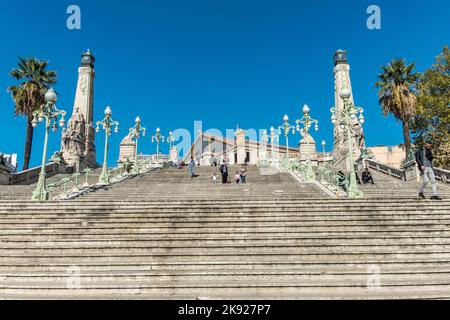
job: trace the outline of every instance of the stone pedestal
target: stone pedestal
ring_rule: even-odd
[[[237,156],[237,164],[245,164],[246,158],[246,150],[245,146],[246,142],[245,138],[246,134],[246,131],[238,128],[236,131],[236,136]]]
[[[403,169],[405,172],[405,177],[406,181],[416,180],[419,181],[420,179],[420,173],[416,163],[415,160],[413,160],[408,162],[403,165]]]
[[[314,139],[313,139],[311,135],[306,135],[300,142],[299,147],[300,155],[300,159],[302,160],[306,160],[311,159],[309,160],[315,159],[317,158],[316,143]]]
[[[132,162],[136,161],[135,160],[136,150],[136,144],[134,140],[132,139],[131,134],[131,133],[126,136],[123,139],[120,144],[119,160],[117,161],[121,162],[125,162],[127,158],[128,159]]]
[[[176,163],[174,162],[178,162],[178,151],[176,146],[172,146],[171,150],[170,148],[169,161]]]

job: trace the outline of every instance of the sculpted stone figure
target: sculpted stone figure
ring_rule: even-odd
[[[84,154],[85,148],[85,127],[86,129],[84,117],[79,112],[79,108],[77,108],[71,118],[68,122],[68,128],[64,131],[62,136],[63,144],[63,153],[70,151],[69,153],[74,154],[81,156]]]

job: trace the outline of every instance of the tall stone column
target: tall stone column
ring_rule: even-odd
[[[348,88],[352,94],[351,95],[349,100],[354,105],[354,99],[350,76],[350,65],[348,64],[347,51],[343,50],[339,50],[335,53],[334,60],[334,79],[335,85],[334,89],[335,93],[335,108],[340,111],[344,110],[344,102],[340,96],[341,92],[344,87]],[[342,119],[339,112],[336,113],[337,121],[334,127],[334,156],[338,161],[344,158],[347,158],[348,152],[348,146],[346,134],[346,129],[341,127],[340,124]],[[360,148],[365,147],[363,130],[357,119],[355,119],[352,128],[352,138],[353,153],[355,158],[360,157]]]
[[[245,164],[246,156],[246,150],[245,146],[246,142],[245,135],[246,137],[246,131],[239,128],[238,127],[235,133],[236,137],[237,155],[237,164]]]
[[[68,128],[64,131],[62,139],[62,151],[64,160],[70,165],[76,165],[78,161],[80,169],[87,167],[92,167],[96,166],[96,151],[94,143],[95,135],[95,131],[93,123],[93,114],[94,82],[95,75],[94,66],[95,59],[89,50],[81,55],[81,64],[78,70],[78,80],[72,116],[68,123]]]

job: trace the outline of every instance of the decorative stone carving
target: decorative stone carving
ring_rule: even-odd
[[[78,159],[82,158],[85,152],[85,121],[83,115],[79,114],[79,109],[77,108],[71,118],[68,122],[68,127],[64,131],[62,135],[62,154],[66,162],[71,162],[74,158]]]

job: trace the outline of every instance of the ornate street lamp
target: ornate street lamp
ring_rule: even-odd
[[[131,136],[132,139],[135,139],[135,158],[133,170],[133,173],[138,174],[139,172],[138,151],[138,141],[140,137],[142,131],[142,136],[145,137],[146,132],[146,128],[141,126],[141,120],[139,116],[137,116],[135,120],[135,124],[133,127],[129,129]]]
[[[296,129],[299,133],[300,131],[301,136],[305,137],[309,135],[309,131],[312,125],[314,125],[315,132],[316,130],[317,132],[319,128],[318,124],[318,120],[311,118],[310,114],[310,110],[309,106],[305,104],[302,109],[303,113],[303,117],[302,118],[295,121],[296,125]],[[299,126],[303,123],[303,129]]]
[[[159,126],[156,130],[156,134],[153,136],[152,137],[152,143],[155,142],[156,142],[157,146],[157,157],[159,154],[159,144],[163,142],[165,137],[161,134]]]
[[[48,142],[49,130],[51,126],[53,132],[57,132],[58,126],[62,128],[65,124],[65,119],[66,111],[57,109],[55,104],[57,100],[57,96],[52,87],[45,93],[45,104],[38,110],[33,112],[32,126],[36,127],[38,123],[45,120],[46,127],[42,160],[41,169],[37,186],[32,195],[32,200],[41,201],[49,200],[49,194],[46,188],[46,173],[45,168]],[[61,116],[61,118],[58,124],[58,117]]]
[[[172,143],[176,142],[175,141],[175,139],[172,131],[170,131],[168,136],[166,140],[167,140],[167,143],[169,143],[169,150],[172,150]]]
[[[286,145],[286,153],[288,159],[289,157],[289,141],[288,139],[289,133],[292,129],[292,134],[295,134],[295,127],[289,124],[289,117],[286,115],[284,115],[283,120],[284,123],[280,126],[278,128],[278,134],[281,135],[283,131],[285,137]]]
[[[351,92],[349,88],[345,87],[341,91],[340,96],[344,102],[344,106],[343,110],[339,110],[333,107],[330,110],[332,114],[331,120],[334,125],[339,124],[342,129],[346,129],[346,135],[348,146],[348,164],[350,172],[349,186],[347,194],[351,198],[358,198],[363,197],[363,193],[358,189],[356,179],[356,174],[354,166],[352,140],[353,135],[352,132],[352,128],[355,123],[361,125],[364,123],[365,119],[363,115],[364,110],[360,107],[356,107],[350,100]]]
[[[114,131],[116,134],[119,130],[119,122],[115,121],[111,118],[112,114],[111,108],[107,105],[104,112],[105,116],[103,120],[96,122],[96,132],[99,133],[100,131],[100,124],[105,132],[105,137],[104,158],[102,171],[99,177],[99,184],[103,184],[105,185],[109,184],[109,176],[107,170],[107,163],[108,141],[108,137],[113,134],[111,128],[115,126]]]
[[[319,127],[318,124],[318,120],[314,119],[310,116],[310,107],[305,103],[302,110],[303,114],[302,118],[295,121],[296,125],[296,129],[300,134],[300,135],[305,138],[309,136],[310,129],[314,124],[314,131],[318,131]],[[312,167],[311,158],[311,153],[308,147],[308,151],[306,163],[306,170],[305,179],[307,182],[311,182],[315,180],[315,175]],[[303,125],[303,128],[300,126]]]

